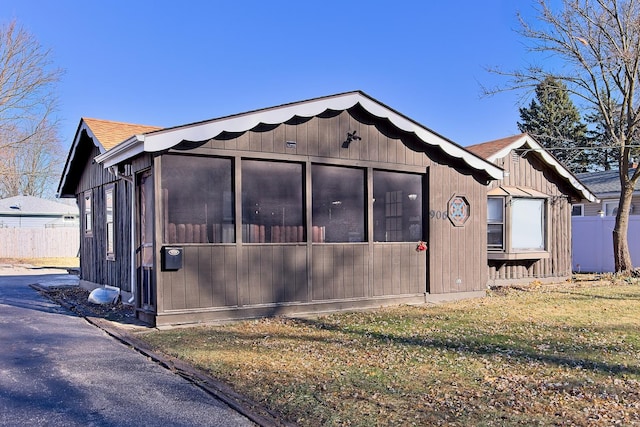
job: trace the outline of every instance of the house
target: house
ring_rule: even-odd
[[[579,174],[578,178],[598,197],[598,201],[590,203],[583,203],[574,205],[573,210],[572,224],[575,231],[573,241],[573,267],[575,271],[586,272],[615,272],[615,266],[613,252],[613,242],[612,231],[615,225],[615,220],[621,189],[619,174],[619,170],[611,170]],[[640,183],[637,183],[633,194],[629,222],[628,236],[640,236]],[[640,241],[636,238],[629,238],[628,242],[633,265],[640,266]],[[629,169],[628,173],[633,174],[636,167]]]
[[[0,199],[0,228],[34,228],[57,227],[78,227],[78,207],[74,204],[62,203],[37,197],[20,195],[3,199]]]
[[[521,134],[502,139],[467,147],[470,151],[502,168],[504,172],[503,178],[491,182],[487,187],[487,211],[488,279],[490,285],[508,284],[525,280],[558,281],[570,278],[572,271],[571,223],[572,204],[597,201],[597,197],[579,180],[528,134]]]
[[[0,252],[0,258],[30,258],[53,257],[73,257],[77,256],[79,246],[78,237],[79,217],[78,208],[75,204],[62,203],[37,197],[20,195],[0,200]]]
[[[132,265],[132,257],[128,255],[132,252],[132,183],[129,177],[124,178],[115,171],[106,170],[100,165],[95,163],[95,157],[104,153],[132,135],[157,130],[157,127],[130,124],[89,118],[82,118],[78,127],[65,164],[61,181],[58,187],[58,198],[74,198],[80,210],[80,259],[81,281],[87,287],[98,285],[107,285],[117,287],[126,295],[132,294],[131,284],[134,271]],[[107,214],[105,206],[107,196],[118,206],[122,214],[117,217],[119,221],[116,227],[114,222],[98,221],[93,220],[99,218],[103,219]],[[106,257],[107,229],[110,242],[117,245],[108,249],[119,254],[117,262]],[[107,192],[105,188],[117,190]],[[120,238],[114,240],[116,232]]]
[[[119,287],[124,299],[135,304],[139,319],[159,325],[362,308],[483,295],[487,281],[487,185],[503,176],[503,170],[358,90],[165,129],[85,119],[81,120],[59,184],[60,197],[77,198],[81,211],[81,278],[88,282]]]

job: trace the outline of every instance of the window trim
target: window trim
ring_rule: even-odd
[[[501,207],[502,205],[502,219],[500,222],[494,221],[496,222],[489,222],[489,218],[487,218],[487,234],[488,232],[488,225],[500,225],[502,232],[502,242],[499,246],[495,245],[490,246],[487,240],[487,245],[488,251],[505,251],[506,232],[505,221],[506,216],[505,205],[506,202],[505,197],[499,196],[489,196],[487,199],[487,205],[489,200],[489,199],[502,200]]]
[[[93,221],[92,190],[88,190],[83,193],[83,208],[84,210],[83,217],[84,237],[93,237]]]
[[[617,209],[619,205],[619,200],[607,200],[602,202],[602,208],[605,217],[615,217],[617,214]],[[609,206],[610,205],[614,206],[613,207],[611,216],[607,214],[607,206]]]
[[[550,232],[549,228],[550,224],[549,218],[550,210],[548,201],[548,197],[529,197],[506,195],[508,196],[488,196],[492,198],[502,198],[504,201],[503,226],[503,248],[490,248],[487,243],[488,255],[488,259],[493,260],[529,260],[546,259],[550,258],[550,254],[549,250],[550,244]],[[512,247],[512,237],[513,233],[512,226],[512,203],[513,199],[528,199],[543,200],[544,224],[542,224],[544,244],[544,249],[525,250],[521,249],[515,250]]]
[[[585,205],[582,203],[578,203],[576,204],[572,204],[572,217],[583,217],[585,212]],[[573,215],[573,209],[579,207],[580,209],[580,213],[577,215]]]
[[[110,261],[115,261],[116,253],[115,220],[116,213],[115,208],[115,183],[112,183],[105,186],[105,219],[104,217],[105,225],[105,249],[106,259]],[[111,215],[108,214],[111,210]]]

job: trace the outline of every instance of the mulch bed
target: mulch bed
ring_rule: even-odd
[[[79,315],[86,317],[95,317],[126,324],[138,324],[135,314],[135,310],[133,306],[119,302],[112,304],[95,304],[87,300],[90,292],[80,286],[68,286],[64,287],[54,287],[39,289],[47,297]]]

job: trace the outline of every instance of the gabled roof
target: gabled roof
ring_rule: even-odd
[[[484,158],[489,161],[493,162],[510,154],[512,150],[521,149],[529,150],[534,152],[558,174],[563,179],[579,193],[583,198],[592,202],[597,201],[597,197],[571,172],[567,169],[553,156],[527,133],[516,135],[467,147],[468,150]]]
[[[32,196],[15,196],[0,200],[0,215],[10,215],[14,216],[27,215],[78,215],[79,211],[77,206],[53,201]]]
[[[135,124],[89,118],[82,118],[81,123],[83,122],[87,131],[94,141],[100,144],[101,152],[109,150],[121,142],[136,134],[146,133],[161,129],[160,127]]]
[[[61,197],[72,196],[65,191],[68,178],[74,166],[74,161],[80,161],[77,157],[81,144],[86,144],[86,136],[91,139],[93,146],[97,147],[100,153],[104,153],[115,146],[133,135],[161,129],[160,127],[134,124],[90,118],[81,118],[61,176],[58,188],[58,193]],[[78,165],[79,168],[84,165]]]
[[[248,131],[260,124],[273,125],[283,123],[295,117],[309,118],[320,114],[328,110],[343,111],[358,105],[374,116],[387,120],[399,129],[414,134],[426,145],[438,147],[448,155],[461,160],[473,169],[483,171],[493,179],[502,179],[502,169],[469,152],[460,146],[359,91],[355,91],[288,104],[171,128],[139,133],[104,153],[96,157],[96,161],[103,164],[105,168],[125,161],[143,152],[157,152],[171,148],[184,141],[196,142],[205,141],[226,132],[232,133]]]
[[[619,198],[621,193],[621,185],[619,175],[619,171],[617,170],[601,171],[577,174],[577,177],[595,193],[600,198]],[[640,193],[640,180],[635,184],[634,193]],[[635,169],[629,169],[628,173],[630,177],[635,171]]]

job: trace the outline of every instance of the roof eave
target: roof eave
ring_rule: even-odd
[[[503,169],[473,154],[461,147],[361,92],[355,91],[266,109],[188,125],[156,131],[131,138],[96,158],[97,162],[102,163],[105,168],[115,165],[143,152],[157,152],[169,149],[183,141],[204,141],[225,132],[243,132],[253,128],[260,124],[276,124],[283,123],[294,117],[313,117],[327,110],[342,111],[359,104],[372,115],[389,120],[395,126],[402,130],[413,133],[427,145],[437,146],[450,156],[461,160],[472,168],[484,172],[492,179],[503,179]]]
[[[591,202],[597,202],[598,198],[583,184],[579,180],[574,174],[567,169],[551,155],[547,152],[548,151],[528,134],[523,134],[522,137],[490,156],[487,160],[493,162],[498,159],[502,158],[509,154],[513,149],[517,149],[525,145],[529,145],[530,149],[540,155],[546,163],[553,167],[560,176],[567,180],[572,187],[585,199]]]
[[[102,164],[105,169],[125,161],[147,150],[144,149],[145,135],[135,135],[130,138],[117,145],[111,149],[95,157],[95,162]]]
[[[60,194],[62,190],[66,185],[66,184],[70,170],[72,161],[75,157],[77,149],[82,139],[82,132],[86,131],[88,136],[92,139],[94,143],[103,154],[106,150],[95,136],[90,128],[83,119],[81,119],[75,134],[73,142],[68,154],[59,183],[56,191],[57,197],[75,197],[75,195]]]

